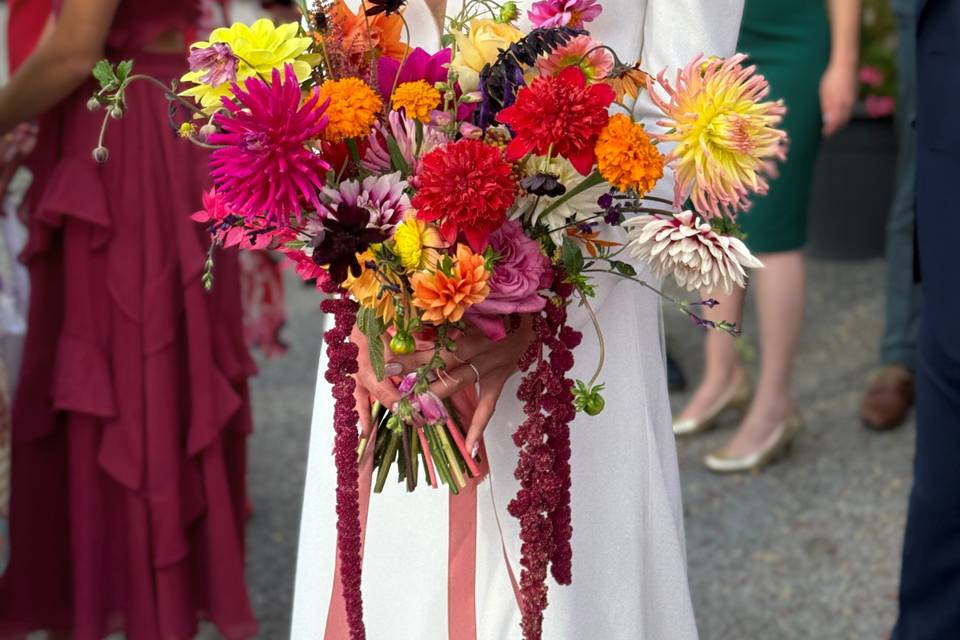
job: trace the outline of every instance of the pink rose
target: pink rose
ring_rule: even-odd
[[[467,316],[490,340],[499,340],[506,336],[504,316],[514,313],[534,313],[542,310],[547,300],[538,293],[550,285],[552,274],[548,258],[541,253],[540,244],[525,235],[520,224],[515,221],[509,221],[490,236],[490,244],[499,257],[489,281],[490,292],[486,299],[467,310]]]

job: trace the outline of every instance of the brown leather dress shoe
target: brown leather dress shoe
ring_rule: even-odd
[[[896,365],[887,365],[875,373],[861,403],[860,410],[861,419],[866,427],[878,431],[889,430],[901,426],[914,402],[914,387],[913,376],[906,368]]]

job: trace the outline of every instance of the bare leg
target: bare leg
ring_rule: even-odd
[[[705,332],[704,351],[705,358],[703,379],[686,406],[679,415],[679,419],[694,418],[702,418],[725,392],[740,381],[744,373],[742,365],[733,336],[721,331],[710,330]],[[720,304],[712,309],[706,310],[704,314],[707,319],[715,321],[725,320],[741,325],[745,294],[745,289],[735,288],[729,296],[722,291],[708,292],[701,292],[704,298],[715,298]]]
[[[759,321],[761,361],[759,378],[753,402],[735,434],[725,448],[725,452],[733,457],[755,452],[763,447],[778,426],[794,409],[791,388],[793,362],[797,343],[804,323],[806,267],[802,251],[758,255],[766,267],[754,272]]]

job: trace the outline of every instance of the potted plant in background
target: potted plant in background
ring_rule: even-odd
[[[879,257],[883,252],[886,219],[892,196],[896,158],[896,138],[893,125],[896,88],[896,42],[894,17],[888,0],[864,0],[862,19],[859,79],[859,100],[849,125],[831,138],[824,140],[815,172],[810,203],[810,254],[815,257],[835,259],[865,259]]]

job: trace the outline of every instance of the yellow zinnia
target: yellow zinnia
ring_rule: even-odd
[[[438,229],[434,226],[418,219],[414,211],[408,211],[402,223],[397,226],[393,238],[395,252],[398,256],[404,268],[410,271],[416,271],[434,268],[439,257],[438,249],[445,246]]]
[[[439,107],[441,98],[440,92],[426,81],[418,80],[418,81],[402,83],[395,90],[391,98],[392,108],[397,111],[403,109],[408,117],[426,124],[430,122],[430,113]]]
[[[320,97],[318,104],[323,104],[329,97],[330,103],[324,114],[330,119],[321,136],[329,142],[338,142],[345,139],[365,137],[369,135],[383,106],[382,101],[376,92],[359,78],[348,77],[338,80],[326,80],[318,89]]]
[[[228,28],[217,28],[211,34],[209,40],[193,43],[190,47],[191,51],[208,48],[216,44],[225,44],[236,59],[236,79],[238,83],[255,76],[269,81],[273,69],[282,69],[285,64],[291,64],[298,80],[302,82],[310,76],[316,56],[306,53],[312,42],[309,37],[298,37],[299,25],[295,22],[276,26],[268,19],[259,19],[251,25],[236,23]],[[205,80],[208,76],[207,70],[195,70],[182,75],[181,81],[194,84],[179,95],[195,98],[207,113],[211,113],[220,107],[222,97],[232,97],[231,81],[223,81],[216,84],[208,84]]]

